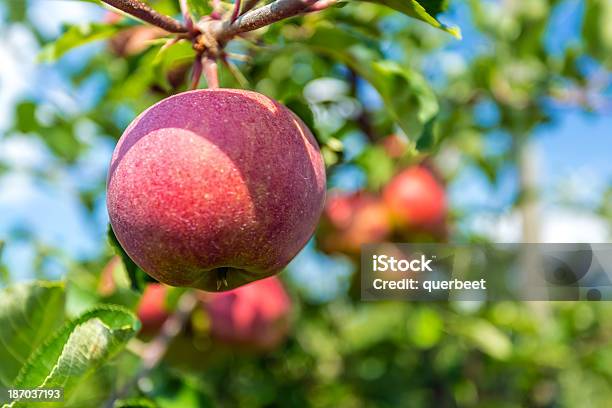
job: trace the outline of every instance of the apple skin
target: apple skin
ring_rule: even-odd
[[[393,215],[396,222],[402,227],[414,230],[430,232],[436,234],[443,230],[446,218],[447,208],[446,194],[442,185],[425,166],[413,166],[399,172],[385,187],[383,191],[383,200]]]
[[[388,238],[391,231],[390,214],[380,198],[370,193],[361,191],[352,193],[337,193],[329,197],[325,207],[319,235],[319,243],[324,252],[331,253],[344,253],[348,255],[359,255],[361,245],[381,242]]]
[[[250,91],[230,89],[215,89],[185,92],[163,100],[143,113],[128,127],[119,141],[112,156],[107,184],[107,206],[113,230],[123,248],[139,267],[162,283],[211,291],[224,291],[279,273],[303,247],[314,232],[324,205],[326,184],[324,163],[316,140],[300,119],[284,106],[266,96]]]
[[[291,308],[291,301],[280,280],[276,276],[258,281],[231,291],[213,294],[204,305],[210,319],[212,337],[223,344],[241,347],[245,350],[258,351],[270,351],[277,347],[285,338],[289,328]]]
[[[169,312],[165,309],[165,300],[167,292],[167,289],[164,285],[156,283],[151,283],[146,286],[137,309],[137,315],[142,324],[141,333],[146,334],[152,334],[157,332],[162,326],[169,316]]]

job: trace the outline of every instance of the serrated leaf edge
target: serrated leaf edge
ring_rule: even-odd
[[[97,306],[85,312],[78,317],[67,322],[59,329],[46,341],[38,347],[36,351],[33,352],[28,360],[22,367],[19,372],[15,381],[15,387],[19,388],[24,377],[28,371],[32,369],[35,364],[50,345],[60,337],[70,331],[74,328],[90,319],[96,313],[100,311],[120,312],[134,317],[134,332],[138,331],[140,327],[140,323],[132,311],[122,306],[109,304]],[[126,325],[118,327],[118,331],[131,329],[131,325]],[[63,347],[60,357],[64,351]],[[45,379],[45,382],[48,378],[48,375]]]

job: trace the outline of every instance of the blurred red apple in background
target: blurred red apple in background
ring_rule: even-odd
[[[138,54],[148,48],[153,40],[164,37],[167,33],[163,30],[156,27],[142,25],[144,26],[137,26],[124,29],[119,32],[109,40],[109,48],[114,54],[120,57],[126,57]]]
[[[359,254],[361,245],[380,242],[387,238],[391,230],[389,213],[381,199],[370,193],[361,191],[353,193],[338,193],[329,197],[326,204],[321,224],[321,233],[319,237],[319,246],[326,252],[330,253],[339,252],[351,255]]]
[[[413,166],[402,171],[393,178],[385,187],[383,191],[383,199],[399,226],[411,229],[424,230],[434,233],[438,233],[445,223],[447,207],[445,190],[441,184],[428,169],[423,166]]]
[[[98,283],[98,293],[104,296],[110,296],[116,291],[117,287],[115,280],[114,275],[115,270],[122,267],[122,263],[119,256],[113,256],[107,263],[104,267],[100,275],[100,279]]]
[[[119,22],[123,20],[124,16],[118,13],[111,11],[107,11],[104,15],[103,20],[102,18],[103,23],[110,24],[114,24]]]
[[[137,315],[142,324],[141,333],[148,334],[152,334],[158,331],[169,316],[169,312],[165,307],[165,300],[167,292],[167,289],[164,285],[156,283],[147,284],[137,309]]]
[[[408,141],[404,137],[395,134],[391,134],[382,140],[382,145],[385,151],[389,157],[394,158],[398,158],[402,156],[407,151],[408,147]]]
[[[211,324],[211,334],[216,340],[231,345],[241,346],[248,350],[268,351],[274,349],[284,340],[289,328],[289,320],[291,308],[291,301],[278,277],[270,277],[224,293],[211,294],[205,303]]]

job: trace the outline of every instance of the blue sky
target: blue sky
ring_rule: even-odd
[[[59,168],[40,142],[30,138],[16,137],[7,138],[3,133],[12,119],[12,107],[18,99],[27,95],[42,95],[67,109],[78,109],[83,102],[95,100],[96,88],[94,83],[75,91],[69,88],[62,78],[61,72],[82,61],[82,56],[91,50],[83,50],[65,58],[59,66],[40,66],[35,63],[37,50],[32,37],[23,27],[6,27],[0,3],[0,123],[0,161],[11,164],[17,169],[0,180],[0,237],[20,226],[26,226],[44,242],[58,246],[74,257],[85,258],[96,255],[105,237],[106,213],[103,200],[98,202],[93,222],[80,206],[77,197],[78,187],[89,180],[103,178],[113,148],[107,139],[90,138],[96,149],[72,172]],[[550,236],[565,240],[603,241],[610,238],[605,223],[590,213],[564,209],[560,206],[560,192],[572,190],[574,196],[591,206],[600,198],[601,191],[612,183],[612,115],[589,115],[574,109],[555,109],[556,125],[537,128],[534,139],[539,161],[540,182],[544,193],[544,204],[547,208],[544,226]],[[451,202],[459,209],[483,209],[465,223],[471,228],[479,229],[496,239],[508,241],[521,239],[516,234],[516,216],[507,207],[516,190],[516,180],[513,171],[505,171],[498,186],[490,186],[483,176],[472,169],[467,169],[450,188]],[[29,8],[29,17],[42,27],[43,33],[50,37],[58,35],[62,22],[98,19],[103,11],[96,5],[71,1],[35,0]],[[556,13],[546,41],[547,47],[558,54],[576,39],[580,28],[578,19],[582,6],[579,0],[568,0]],[[444,57],[451,62],[470,58],[478,49],[487,45],[471,27],[464,5],[455,0],[456,6],[445,16],[446,21],[462,26],[464,40],[450,42],[444,51]],[[20,278],[32,278],[31,262],[32,248],[27,242],[16,242],[8,245],[4,260]],[[40,182],[27,174],[32,169],[58,173],[53,184]],[[327,267],[327,260],[301,257],[296,261],[296,278],[300,279],[300,265]],[[337,266],[340,274],[346,273],[344,266]]]

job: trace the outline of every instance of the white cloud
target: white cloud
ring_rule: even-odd
[[[0,160],[13,169],[42,169],[51,158],[47,149],[40,139],[22,136],[14,136],[0,141]]]
[[[541,242],[548,243],[573,243],[577,242],[600,243],[608,242],[611,238],[607,223],[601,218],[594,214],[584,211],[554,207],[541,212],[542,216],[540,221],[541,225],[540,232]],[[521,242],[522,220],[518,212],[515,211],[497,216],[490,215],[474,216],[470,225],[471,229],[484,235],[496,242]]]

